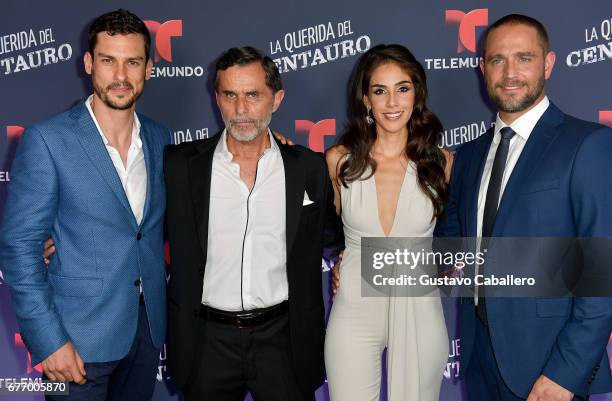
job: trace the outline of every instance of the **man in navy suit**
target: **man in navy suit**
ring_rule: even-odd
[[[164,146],[170,142],[170,131],[135,111],[135,104],[151,74],[150,37],[144,22],[124,9],[98,16],[89,30],[89,50],[84,57],[85,70],[92,78],[94,94],[69,110],[27,129],[20,142],[12,168],[0,239],[4,277],[9,288],[23,339],[31,353],[33,365],[41,362],[45,376],[52,380],[73,381],[67,400],[150,400],[154,389],[160,349],[165,338],[165,267],[163,251],[163,223],[165,204],[165,188],[162,175],[162,155]],[[50,236],[58,247],[47,270],[41,256],[42,242]]]
[[[612,131],[600,125],[576,119],[561,112],[545,95],[545,81],[550,77],[556,56],[549,50],[548,35],[540,22],[522,15],[508,15],[491,25],[484,37],[481,67],[488,94],[498,110],[495,127],[478,139],[464,145],[456,153],[451,180],[450,199],[446,219],[439,221],[436,231],[440,236],[486,237],[612,237],[612,196],[609,179],[612,175]],[[581,297],[569,298],[486,298],[482,297],[461,298],[461,372],[466,379],[469,398],[473,401],[522,400],[534,401],[588,399],[589,394],[612,391],[612,379],[606,349],[612,326],[612,298]]]

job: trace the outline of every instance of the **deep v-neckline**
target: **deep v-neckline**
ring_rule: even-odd
[[[389,234],[385,233],[381,218],[379,205],[378,192],[375,172],[371,177],[373,182],[374,188],[374,196],[376,209],[377,213],[376,217],[378,224],[380,230],[384,237],[390,237],[394,230],[396,224],[398,209],[402,195],[404,191],[405,182],[408,171],[410,167],[409,161],[406,166],[401,184],[399,193],[396,200],[395,209],[393,216],[392,224],[388,233]]]

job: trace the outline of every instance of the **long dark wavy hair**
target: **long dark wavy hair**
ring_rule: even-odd
[[[425,70],[406,47],[395,44],[387,45],[381,44],[372,48],[361,56],[351,78],[349,99],[348,122],[338,143],[346,148],[348,157],[341,158],[342,163],[338,172],[338,180],[346,187],[348,183],[356,180],[370,178],[376,170],[376,163],[370,153],[377,136],[376,124],[368,125],[366,118],[368,112],[363,100],[364,95],[369,93],[370,79],[374,70],[381,65],[388,63],[395,63],[411,76],[415,93],[414,108],[407,124],[408,134],[405,150],[406,157],[415,163],[417,172],[419,186],[432,202],[434,209],[432,219],[443,215],[448,190],[445,178],[446,159],[438,145],[441,141],[443,128],[441,122],[426,106],[427,90]],[[370,167],[370,174],[366,177],[362,176]]]

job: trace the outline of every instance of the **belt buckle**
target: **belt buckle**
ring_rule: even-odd
[[[246,328],[251,328],[255,326],[253,324],[249,324],[248,319],[252,318],[256,315],[253,313],[247,313],[240,315],[236,315],[236,327],[241,329]]]

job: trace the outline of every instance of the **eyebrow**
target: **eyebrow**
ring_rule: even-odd
[[[518,52],[512,55],[515,56],[521,57],[528,56],[533,57],[537,56],[537,53],[529,51],[524,51],[526,52]],[[504,58],[504,56],[500,54],[494,54],[486,57],[485,60],[488,61],[498,58]]]
[[[117,58],[108,54],[102,53],[98,53],[99,58],[100,57],[112,59],[116,59]],[[131,57],[127,59],[131,61],[134,60],[144,61],[144,57],[140,56],[138,56],[136,57]]]
[[[532,52],[518,52],[516,55],[520,57],[528,56],[533,57],[537,56],[536,55],[536,53]]]
[[[404,80],[396,83],[394,86],[405,85],[403,84],[408,84],[412,85],[413,83],[412,81],[408,80]],[[381,84],[372,84],[371,87],[376,87],[385,88],[388,86]]]
[[[234,94],[241,93],[246,95],[259,94],[261,93],[261,91],[256,89],[240,91],[241,90],[238,91],[230,89],[226,89],[221,91],[218,93],[227,94]]]

